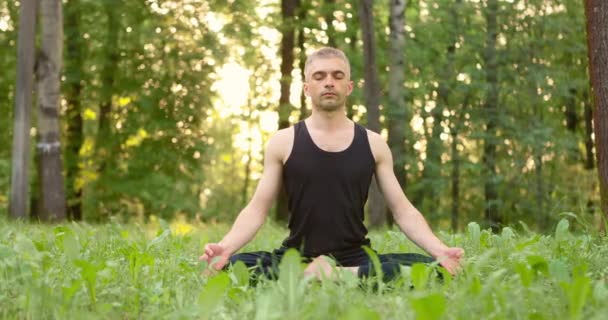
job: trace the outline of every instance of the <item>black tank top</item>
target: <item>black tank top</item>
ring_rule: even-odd
[[[362,245],[370,246],[370,241],[366,238],[367,230],[364,224],[364,207],[375,166],[375,161],[369,143],[366,129],[356,123],[354,129],[354,138],[350,146],[339,152],[328,152],[321,149],[314,143],[304,122],[303,120],[294,126],[294,141],[291,153],[283,167],[283,181],[288,197],[288,207],[291,213],[288,226],[291,233],[283,243],[283,247],[299,249],[304,256],[313,257],[320,255],[332,255],[339,261],[358,255],[363,254]]]

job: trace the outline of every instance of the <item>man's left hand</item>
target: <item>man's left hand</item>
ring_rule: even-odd
[[[461,259],[464,255],[464,249],[457,247],[447,247],[437,254],[435,258],[439,261],[440,265],[444,267],[450,274],[454,275],[460,270],[461,266]]]

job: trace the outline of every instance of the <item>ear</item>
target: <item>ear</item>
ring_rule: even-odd
[[[304,94],[308,97],[310,97],[309,90],[309,88],[307,82],[304,82],[303,84],[303,88]]]
[[[354,82],[352,81],[348,81],[347,88],[347,96],[349,96],[352,92],[354,88]]]

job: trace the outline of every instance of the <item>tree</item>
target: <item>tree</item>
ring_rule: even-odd
[[[412,115],[406,104],[406,93],[404,85],[405,77],[404,71],[406,66],[405,59],[405,20],[406,0],[391,0],[389,21],[390,31],[390,47],[389,97],[386,114],[388,131],[388,144],[390,148],[394,159],[393,168],[398,181],[402,188],[405,189],[407,182],[407,173],[405,168],[407,151],[406,143],[409,130],[408,130]]]
[[[63,29],[62,6],[61,0],[42,0],[40,9],[42,29],[41,50],[38,57],[36,70],[38,94],[38,136],[37,153],[39,166],[38,171],[39,177],[41,202],[39,208],[38,217],[42,220],[49,221],[66,219],[66,204],[63,173],[63,166],[61,154],[59,115],[60,91],[60,79],[62,64]]]
[[[65,79],[65,94],[67,105],[66,115],[67,129],[65,154],[66,172],[66,183],[68,198],[68,218],[75,220],[82,220],[82,183],[78,183],[78,178],[80,174],[79,166],[80,160],[79,154],[83,143],[83,130],[82,105],[83,76],[84,50],[85,46],[82,40],[81,25],[81,4],[80,0],[71,0],[66,3],[65,12],[66,25],[70,27],[65,31],[66,39]]]
[[[305,31],[305,24],[307,8],[304,4],[301,3],[298,14],[298,47],[299,51],[298,60],[299,58],[298,65],[300,70],[301,76],[301,82],[304,83],[306,79],[305,78],[305,71],[304,73],[305,63],[307,58],[305,50],[305,44],[306,40]],[[300,94],[300,109],[299,120],[304,120],[308,115],[307,107],[306,102],[306,95],[303,89]]]
[[[600,195],[601,207],[605,217],[608,218],[608,104],[608,2],[601,0],[585,0],[585,9],[587,20],[588,53],[589,59],[589,71],[595,109],[593,114],[598,167],[598,171],[600,186]]]
[[[14,126],[11,182],[10,213],[13,218],[25,218],[27,215],[27,201],[29,197],[29,161],[31,114],[34,62],[35,56],[34,51],[35,47],[36,13],[38,0],[25,0],[21,2],[20,12],[18,42],[17,78],[15,99]]]
[[[485,181],[484,185],[485,203],[485,213],[486,221],[494,231],[498,231],[503,219],[499,216],[496,158],[497,138],[496,134],[498,117],[499,90],[498,77],[498,67],[496,45],[498,30],[497,20],[498,4],[498,0],[488,0],[486,9],[484,13],[486,21],[486,45],[483,54],[483,58],[485,66],[487,91],[483,107],[485,112],[486,124],[483,151],[483,158]]]
[[[116,72],[119,61],[119,54],[118,37],[120,25],[119,15],[116,7],[117,1],[113,0],[104,1],[104,12],[106,16],[106,37],[104,45],[104,57],[103,66],[101,72],[101,81],[102,85],[101,92],[101,99],[99,109],[98,132],[96,142],[97,155],[99,163],[98,168],[99,175],[103,176],[110,153],[110,142],[112,139],[111,121],[112,107],[112,99],[116,78]]]
[[[295,15],[299,4],[299,0],[281,0],[282,25],[281,32],[282,36],[280,48],[281,54],[281,71],[279,107],[279,129],[287,128],[290,124],[289,119],[291,112],[293,108],[290,102],[290,88],[293,79],[291,75],[293,68],[295,57],[294,53],[295,41]],[[286,221],[289,214],[287,202],[287,196],[283,187],[281,189],[276,210],[276,218],[282,221]]]
[[[380,105],[380,84],[378,79],[376,61],[376,48],[374,31],[373,12],[373,1],[369,0],[361,0],[359,7],[359,17],[361,21],[364,50],[364,78],[365,80],[364,93],[367,110],[367,125],[369,129],[380,134],[381,129],[379,103]],[[373,178],[369,193],[369,214],[371,227],[379,227],[386,224],[386,207],[375,178]]]
[[[328,39],[327,45],[331,47],[336,47],[336,34],[335,29],[333,25],[334,19],[334,12],[336,4],[336,0],[324,0],[324,4],[323,8],[324,18],[327,28],[326,32]]]

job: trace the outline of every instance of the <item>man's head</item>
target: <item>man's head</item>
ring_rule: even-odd
[[[305,76],[304,91],[306,95],[311,97],[313,107],[325,111],[335,111],[345,106],[346,97],[352,92],[353,84],[350,80],[350,64],[343,52],[337,49],[327,47],[318,50],[308,56],[305,66]]]
[[[308,80],[310,79],[310,68],[311,64],[313,64],[315,60],[320,59],[337,58],[343,60],[346,66],[347,70],[347,78],[350,79],[350,65],[349,61],[344,52],[338,49],[330,47],[324,47],[317,50],[308,56],[305,65],[304,71],[305,79]]]

